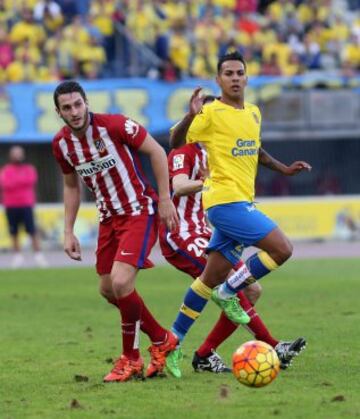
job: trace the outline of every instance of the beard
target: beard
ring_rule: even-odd
[[[80,127],[74,126],[71,123],[71,122],[63,117],[62,118],[63,121],[68,125],[71,130],[75,132],[79,132],[83,131],[86,127],[88,122],[89,116],[89,111],[86,107],[86,110],[83,117],[84,118],[84,122],[83,123]]]

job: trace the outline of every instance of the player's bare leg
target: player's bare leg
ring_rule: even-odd
[[[293,247],[290,241],[285,235],[278,227],[273,230],[267,236],[255,244],[255,246],[267,252],[267,253],[277,264],[279,266],[286,262],[292,255]]]
[[[135,287],[135,279],[139,269],[129,264],[117,261],[114,261],[110,277],[111,277],[112,286],[114,294],[117,299],[124,298],[133,292]]]
[[[243,292],[250,303],[254,306],[260,297],[262,293],[262,286],[257,282],[251,284],[243,290]]]
[[[108,302],[116,306],[117,308],[115,293],[114,295],[110,274],[106,274],[104,275],[100,275],[99,292]]]
[[[206,286],[213,289],[224,281],[224,278],[226,278],[234,266],[220,253],[216,251],[214,251],[209,254],[205,268],[199,278]]]

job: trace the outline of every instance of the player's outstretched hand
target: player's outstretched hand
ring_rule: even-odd
[[[288,176],[292,176],[297,174],[304,170],[309,171],[311,171],[312,168],[311,165],[304,161],[295,161],[289,166],[288,167],[285,174]]]
[[[179,221],[177,213],[175,207],[169,196],[169,198],[159,200],[158,209],[161,222],[165,223],[165,224],[170,231],[176,230],[179,224]]]
[[[76,236],[72,233],[65,233],[64,240],[64,250],[67,255],[72,259],[74,260],[81,261],[81,251],[80,244]]]
[[[189,113],[192,115],[197,115],[200,111],[202,109],[203,103],[203,98],[201,94],[200,96],[200,93],[202,89],[201,87],[197,87],[193,92],[189,103]]]

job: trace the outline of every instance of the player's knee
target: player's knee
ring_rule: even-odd
[[[291,242],[287,239],[283,241],[283,243],[279,247],[277,253],[277,263],[280,265],[284,263],[292,256],[293,250],[293,246]]]
[[[104,286],[104,285],[100,283],[99,287],[99,291],[100,295],[106,299],[106,300],[110,302],[114,301],[115,298],[113,292],[112,288],[107,287],[109,286]]]
[[[222,283],[228,276],[231,272],[232,268],[232,264],[219,252],[211,252],[207,262],[205,268],[200,277],[202,282],[209,287],[212,288]]]
[[[262,293],[262,286],[258,283],[260,282],[256,282],[251,286],[252,290],[251,289],[253,296],[253,305],[259,299]]]
[[[119,290],[127,286],[128,282],[128,278],[126,276],[112,275],[111,274],[111,279],[112,285],[114,290]]]
[[[285,254],[286,258],[288,259],[292,256],[293,252],[293,246],[292,244],[288,239],[286,243]]]
[[[134,289],[134,281],[132,277],[131,276],[123,275],[125,276],[117,275],[111,275],[112,285],[113,291],[116,298],[121,298],[126,296],[130,294]]]
[[[114,262],[110,277],[113,291],[116,297],[119,298],[123,297],[129,294],[133,291],[137,272],[137,268],[136,268],[131,265],[123,263],[118,262]]]
[[[255,305],[257,301],[260,297],[262,293],[262,288],[259,282],[255,282],[244,289],[244,293],[252,305]]]

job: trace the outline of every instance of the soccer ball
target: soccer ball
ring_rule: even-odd
[[[253,387],[262,387],[272,382],[276,377],[280,369],[280,363],[276,351],[267,343],[260,341],[253,340],[245,343],[238,348],[232,356],[233,366],[232,371],[238,381],[245,385]]]

